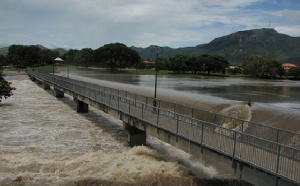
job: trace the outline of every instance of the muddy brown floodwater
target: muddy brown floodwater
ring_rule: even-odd
[[[118,185],[209,185],[213,184],[222,185],[249,185],[242,181],[236,180],[230,180],[224,175],[219,175],[217,170],[211,166],[205,165],[188,154],[156,139],[148,137],[146,146],[130,148],[127,143],[127,133],[123,130],[121,121],[91,107],[88,114],[78,114],[75,110],[75,104],[70,97],[58,99],[53,96],[53,90],[47,92],[31,81],[25,75],[11,74],[6,77],[16,89],[13,96],[8,99],[3,100],[0,106],[0,185],[18,185],[22,186],[41,185]]]

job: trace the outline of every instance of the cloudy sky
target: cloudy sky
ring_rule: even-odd
[[[298,37],[300,36],[300,0],[0,0],[0,45],[11,44],[21,44],[25,45],[40,44],[50,48],[59,47],[79,49],[84,48],[91,48],[95,49],[109,43],[120,42],[129,46],[146,47],[150,45],[170,46],[174,48],[192,46],[209,42],[214,38],[223,36],[238,31],[256,28],[271,27],[275,29],[279,32]]]

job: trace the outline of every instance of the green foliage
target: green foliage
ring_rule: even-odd
[[[140,62],[140,58],[137,52],[129,48],[125,45],[120,43],[111,43],[97,49],[94,52],[95,61],[97,62],[99,66],[104,66],[110,68],[111,70],[115,70],[117,68],[134,67]]]
[[[38,63],[38,54],[41,49],[36,46],[30,46],[16,45],[12,45],[9,49],[8,55],[7,56],[10,63],[18,68],[25,68],[29,66],[32,66]]]
[[[188,71],[192,72],[193,74],[197,74],[197,72],[202,71],[207,71],[208,75],[210,75],[212,71],[213,72],[220,72],[225,73],[225,70],[229,65],[228,61],[224,58],[220,56],[216,55],[214,55],[204,54],[196,57],[194,56],[191,57],[186,55],[180,54],[178,54],[174,57],[169,57],[167,64],[168,70],[170,70],[174,72],[175,73],[184,73]]]
[[[262,78],[276,78],[277,76],[281,76],[280,77],[284,75],[284,70],[280,63],[279,63],[275,60],[275,56],[269,55],[265,56],[250,56],[246,57],[242,65],[242,67],[244,71],[243,73],[246,75],[253,77]]]
[[[34,67],[40,64],[48,64],[53,63],[53,59],[59,55],[59,51],[54,51],[47,49],[41,49],[41,47],[35,46],[11,45],[13,46],[9,47],[7,56],[8,62],[9,63],[18,68]]]
[[[293,78],[291,79],[295,79],[299,80],[300,78],[300,67],[297,67],[289,69],[286,75],[289,77]]]
[[[63,59],[67,61],[72,64],[76,64],[77,53],[79,53],[79,50],[75,49],[71,49],[63,55]]]
[[[54,59],[59,56],[59,52],[57,51],[55,51],[47,49],[44,49],[42,50],[38,53],[39,57],[39,62],[36,64],[43,64],[43,65],[47,64],[51,64],[53,63],[53,59]]]
[[[0,103],[4,97],[5,99],[13,95],[12,92],[12,90],[15,90],[15,88],[10,86],[11,84],[11,82],[6,81],[3,77],[2,71],[0,71]]]
[[[0,55],[0,67],[3,66],[4,66],[8,65],[8,61],[6,57],[4,55]]]
[[[94,62],[94,51],[90,48],[84,48],[80,50],[71,50],[67,53],[64,55],[66,60],[67,60],[78,66],[85,66],[83,67],[93,66]]]
[[[173,57],[169,57],[168,64],[167,66],[169,70],[173,71],[173,73],[184,73],[188,70],[188,66],[187,66],[190,61],[190,60],[189,56],[180,54],[177,54],[177,55]]]

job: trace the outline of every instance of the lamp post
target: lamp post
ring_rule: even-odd
[[[163,47],[157,46],[153,46],[157,49],[156,56],[155,71],[155,86],[154,95],[153,108],[154,106],[153,110],[156,111],[157,103],[157,99],[156,101],[157,95],[157,84],[158,68],[158,55],[162,53],[163,53]]]
[[[67,63],[67,78],[69,78],[69,63],[68,56],[66,56],[65,60]]]
[[[52,68],[53,66],[52,70],[53,76],[54,74],[55,68],[54,70],[55,61],[53,61],[53,65]]]

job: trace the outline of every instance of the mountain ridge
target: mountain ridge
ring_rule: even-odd
[[[167,48],[167,53],[164,52],[159,56],[164,57],[173,56],[179,53],[188,55],[195,56],[207,53],[208,54],[215,54],[220,55],[224,57],[232,64],[241,64],[243,60],[246,56],[253,55],[263,55],[272,54],[277,56],[277,60],[281,62],[287,61],[295,63],[300,65],[300,37],[294,37],[284,34],[278,33],[275,29],[269,28],[263,28],[261,29],[256,29],[240,31],[227,35],[213,39],[211,42],[204,44],[197,45],[193,47],[175,48]],[[132,49],[138,51],[143,59],[155,60],[154,55],[152,54],[152,58],[149,57],[151,56],[149,53],[153,52],[148,47],[143,49],[132,46]]]
[[[224,57],[232,64],[241,64],[243,60],[246,56],[253,55],[263,55],[272,54],[276,56],[279,62],[291,62],[300,65],[300,37],[293,37],[285,34],[279,33],[273,28],[263,28],[259,29],[253,29],[240,31],[216,38],[209,42],[205,44],[201,44],[194,46],[177,48],[173,48],[166,46],[163,47],[163,51],[159,51],[152,45],[144,48],[140,47],[131,46],[130,48],[138,52],[142,59],[147,60],[156,61],[156,53],[159,53],[159,58],[165,58],[173,56],[177,54],[183,54],[191,56],[197,56],[203,54],[216,54]],[[60,56],[67,52],[67,50],[62,48],[57,48],[55,49],[49,49],[51,50],[55,50],[60,52]],[[9,47],[0,48],[0,55],[6,55]],[[46,48],[41,45],[33,45],[44,49]]]

